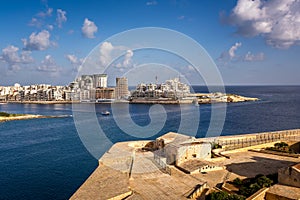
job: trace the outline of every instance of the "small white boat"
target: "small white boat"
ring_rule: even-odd
[[[101,115],[110,115],[110,112],[108,111],[103,111],[102,110]]]

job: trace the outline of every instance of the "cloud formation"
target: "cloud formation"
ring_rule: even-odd
[[[263,52],[257,54],[253,54],[250,52],[249,52],[244,56],[243,60],[246,61],[251,61],[249,62],[254,61],[261,61],[265,59],[265,57],[264,53],[261,53]]]
[[[108,42],[103,42],[99,47],[100,66],[106,66],[110,64],[110,63],[114,61],[114,62],[114,66],[118,68],[124,68],[133,66],[132,59],[134,52],[126,47],[124,46],[114,46],[112,43]],[[113,59],[114,57],[119,59],[115,60],[113,60]],[[121,59],[122,57],[122,61]]]
[[[0,56],[0,60],[7,64],[9,68],[9,70],[15,71],[20,69],[20,65],[22,64],[26,64],[33,63],[34,61],[34,60],[31,56],[31,52],[29,51],[22,51],[19,55],[19,48],[12,45],[10,45],[3,49],[2,48],[2,53]]]
[[[28,25],[31,26],[37,27],[39,28],[44,25],[44,22],[45,18],[50,17],[51,17],[53,12],[53,8],[49,8],[47,5],[47,9],[46,11],[42,11],[38,13],[33,17],[32,18]]]
[[[94,34],[98,31],[98,28],[93,21],[88,20],[90,19],[85,18],[82,28],[81,28],[83,36],[87,38],[95,38]]]
[[[104,42],[100,45],[99,49],[100,53],[100,63],[103,67],[104,66],[108,65],[111,61],[112,57],[111,59],[111,52],[112,52],[114,48],[112,44],[109,42]]]
[[[228,54],[230,58],[231,59],[235,58],[236,55],[235,54],[236,50],[240,47],[241,47],[242,43],[238,42],[236,43],[229,49]]]
[[[62,28],[62,24],[67,21],[66,13],[67,12],[60,9],[57,9],[57,14],[56,21],[59,28]]]
[[[82,64],[84,60],[83,58],[79,59],[74,55],[72,54],[69,54],[65,55],[66,59],[73,65],[73,70],[77,72]]]
[[[300,0],[274,0],[270,1],[262,0],[238,0],[237,4],[232,11],[229,17],[225,17],[227,22],[233,26],[237,27],[237,33],[244,36],[251,37],[260,35],[264,37],[267,44],[273,46],[277,48],[287,48],[293,45],[299,44],[300,40]]]
[[[34,32],[29,36],[29,39],[22,39],[24,47],[24,50],[35,51],[33,50],[39,51],[48,49],[51,45],[50,38],[50,33],[46,30],[42,30],[42,31],[38,33]]]
[[[51,16],[53,11],[53,8],[46,8],[48,9],[44,12],[42,11],[37,14],[38,17],[42,17],[42,18]]]
[[[68,61],[70,61],[71,64],[77,64],[78,62],[78,60],[76,56],[72,54],[69,54],[64,57],[66,57]]]
[[[134,54],[132,50],[127,50],[127,51],[124,57],[123,63],[123,67],[128,67],[131,63],[132,65],[132,58]]]
[[[51,55],[46,55],[44,59],[45,60],[42,60],[40,65],[38,67],[37,65],[37,70],[43,72],[49,72],[53,73],[58,72],[62,69],[58,66],[57,65],[55,61],[52,57]]]
[[[246,61],[250,62],[255,61],[261,61],[265,59],[265,57],[264,53],[260,52],[261,53],[254,54],[249,51],[248,51],[246,55],[237,55],[236,53],[238,49],[242,46],[242,44],[241,42],[237,42],[229,48],[229,50],[223,52],[217,60],[222,62],[225,64],[230,61]]]
[[[229,50],[223,52],[218,59],[220,61],[228,61],[232,60],[236,58],[236,52],[238,48],[242,46],[242,43],[240,42],[236,42],[234,45],[229,48]]]
[[[41,27],[43,23],[42,22],[42,21],[37,18],[33,17],[29,23],[28,25],[31,26],[37,27]]]

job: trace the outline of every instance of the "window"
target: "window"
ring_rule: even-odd
[[[195,158],[198,156],[196,154],[192,154],[192,157]]]

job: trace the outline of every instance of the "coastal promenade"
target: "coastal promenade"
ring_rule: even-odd
[[[114,144],[102,157],[99,161],[99,166],[94,172],[73,195],[70,199],[157,199],[183,199],[192,198],[194,194],[198,197],[212,189],[218,184],[236,178],[247,178],[256,176],[258,174],[265,174],[276,173],[280,168],[289,166],[300,162],[299,158],[281,156],[249,151],[247,150],[272,146],[275,142],[284,141],[300,141],[300,128],[294,130],[276,131],[272,132],[248,134],[231,136],[221,136],[217,138],[200,138],[195,140],[198,142],[216,142],[223,145],[222,150],[223,157],[207,159],[208,160],[190,160],[192,164],[199,163],[196,167],[207,166],[207,162],[211,166],[216,166],[217,171],[209,171],[206,173],[187,173],[181,170],[179,166],[169,165],[163,166],[157,162],[154,152],[141,150],[151,141],[143,141],[123,142]],[[183,166],[188,165],[186,162]]]

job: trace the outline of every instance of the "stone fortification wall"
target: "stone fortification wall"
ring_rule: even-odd
[[[214,142],[220,145],[227,150],[229,150],[247,147],[249,146],[253,146],[261,144],[283,141],[299,141],[300,139],[300,129],[295,129],[291,130],[277,131],[249,134],[230,136],[222,136],[216,139],[215,140]]]

